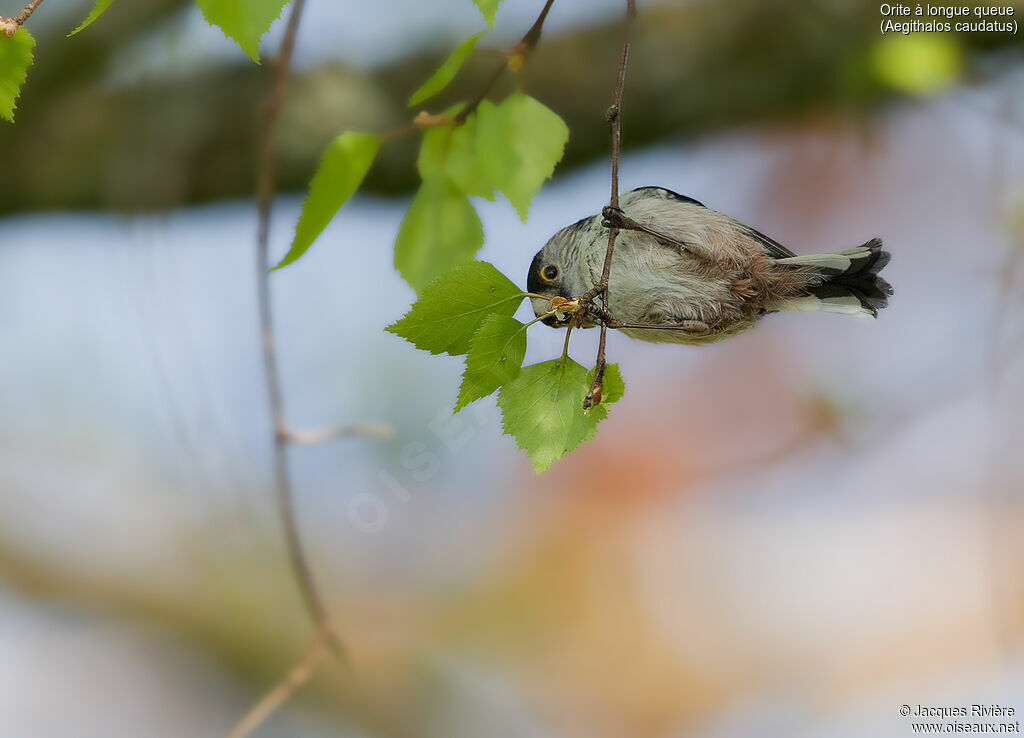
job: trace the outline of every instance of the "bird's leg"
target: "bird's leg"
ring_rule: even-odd
[[[619,329],[667,330],[684,332],[696,336],[706,335],[712,331],[711,327],[705,322],[696,320],[684,320],[679,323],[673,324],[660,323],[656,324],[648,324],[626,323],[617,319],[602,307],[591,302],[587,306],[587,310],[594,314],[610,328]]]
[[[695,320],[684,320],[681,325],[683,331],[691,334],[692,335],[705,335],[711,332],[711,328],[706,322]]]
[[[679,323],[673,324],[658,323],[656,324],[645,324],[625,323],[619,322],[614,326],[609,325],[618,329],[632,329],[676,331],[685,333],[696,336],[706,335],[712,332],[712,328],[706,322],[695,320],[684,320]]]
[[[587,311],[592,313],[596,316],[609,327],[614,328],[618,328],[622,323],[608,312],[605,308],[591,301],[587,301]]]
[[[660,234],[657,234],[628,217],[621,208],[613,207],[609,205],[602,208],[602,221],[601,225],[606,228],[616,228],[622,230],[633,230],[643,232],[653,236],[661,238]]]
[[[734,294],[744,299],[749,299],[755,297],[758,293],[751,278],[747,277],[742,277],[730,283],[730,291]]]
[[[664,245],[673,247],[682,252],[688,252],[703,260],[712,260],[705,250],[675,239],[641,224],[629,217],[619,208],[605,206],[602,211],[602,226],[606,228],[616,228],[620,230],[630,230],[640,232],[652,237]]]

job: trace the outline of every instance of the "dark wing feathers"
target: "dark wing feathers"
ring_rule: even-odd
[[[748,226],[743,226],[748,235],[761,244],[765,251],[774,258],[779,259],[793,257],[797,255],[773,239],[758,231]]]
[[[658,194],[665,199],[671,199],[696,205],[702,207],[706,207],[704,204],[692,198],[675,192],[662,187],[652,186],[638,187],[634,191],[646,191]]]
[[[753,228],[743,226],[749,236],[759,243],[764,248],[766,252],[774,258],[789,258],[797,255],[771,238]],[[688,203],[702,207],[706,207],[704,204],[691,197],[680,194],[666,188],[654,186],[647,186],[634,189],[634,191],[643,191],[659,195],[663,198]]]

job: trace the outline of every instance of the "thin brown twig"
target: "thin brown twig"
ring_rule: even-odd
[[[411,123],[405,124],[380,134],[380,139],[387,140],[396,138],[416,132],[428,128],[452,124],[452,120],[446,114],[430,114],[425,111],[421,111],[414,119]]]
[[[494,72],[475,97],[461,109],[454,119],[455,125],[461,125],[476,110],[508,68],[512,66],[520,69],[536,47],[540,39],[544,23],[553,4],[554,0],[547,0],[536,20],[518,43],[509,51],[505,53],[505,58],[500,66]]]
[[[664,323],[659,324],[639,323],[629,323],[619,320],[606,309],[591,302],[586,307],[587,312],[597,317],[603,325],[615,329],[635,329],[671,331],[691,333],[695,332],[694,321],[687,323],[676,323],[672,324]],[[698,331],[703,335],[705,331]]]
[[[306,0],[294,0],[280,49],[274,59],[274,74],[265,109],[265,121],[259,148],[257,189],[258,211],[258,227],[256,251],[257,290],[267,395],[274,429],[273,460],[276,495],[290,561],[307,610],[318,629],[335,652],[343,658],[344,647],[332,629],[325,605],[313,578],[297,527],[288,459],[288,446],[283,399],[274,336],[273,314],[268,271],[272,266],[269,256],[269,236],[272,205],[276,183],[275,143],[278,125],[287,87],[297,31]]]
[[[502,76],[508,67],[508,56],[499,67],[495,69],[491,76],[483,86],[473,100],[468,103],[459,111],[454,120],[455,125],[462,125],[467,119],[479,106]]]
[[[432,115],[422,112],[410,123],[401,125],[382,134],[381,138],[388,140],[411,134],[428,127],[444,125],[462,125],[479,106],[495,86],[506,70],[512,67],[520,68],[532,52],[539,41],[544,22],[555,0],[547,0],[540,14],[528,31],[515,46],[507,50],[480,50],[502,55],[503,60],[472,100],[461,108],[453,119],[442,114]]]
[[[287,675],[254,706],[243,717],[230,732],[229,738],[243,738],[249,735],[258,727],[315,674],[324,653],[331,631],[327,628],[320,627],[315,638],[301,658],[289,671]]]
[[[619,209],[619,186],[618,177],[621,146],[621,111],[625,80],[625,75],[632,32],[632,27],[636,14],[635,0],[627,0],[627,8],[624,23],[624,38],[620,58],[613,106],[609,109],[608,114],[612,127],[611,188],[609,207]],[[593,379],[588,392],[583,401],[584,408],[592,407],[600,402],[602,385],[606,362],[605,355],[607,327],[607,321],[602,319],[600,329],[599,345],[596,359]],[[614,226],[609,229],[609,236],[598,293],[605,308],[609,306],[609,294],[608,287],[611,265],[618,229]]]
[[[387,439],[393,436],[394,430],[390,425],[377,423],[362,425],[307,429],[283,428],[278,430],[290,444],[313,445],[323,443],[343,437],[362,437],[380,439]]]
[[[0,17],[0,29],[6,32],[8,37],[12,36],[29,18],[40,4],[43,0],[30,0],[22,10],[17,15],[12,18],[8,18]]]

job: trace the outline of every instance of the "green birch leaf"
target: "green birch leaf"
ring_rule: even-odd
[[[489,26],[493,26],[496,12],[501,0],[473,0],[484,17]]]
[[[569,134],[567,126],[558,115],[536,100],[518,92],[505,99],[492,114],[480,120],[477,139],[480,151],[487,152],[481,164],[493,186],[504,193],[525,223],[531,199],[544,181],[549,178],[563,155]]]
[[[502,412],[504,432],[515,437],[518,446],[527,453],[538,473],[594,435],[597,423],[608,415],[608,399],[587,411],[582,408],[582,402],[589,389],[592,372],[568,357],[523,367],[514,379],[501,387],[497,400]],[[611,396],[621,396],[621,377],[615,365],[607,365],[605,387]]]
[[[467,195],[481,197],[494,201],[494,186],[491,182],[483,162],[489,154],[482,146],[478,133],[480,125],[486,125],[488,118],[494,114],[497,106],[485,99],[462,125],[431,127],[424,132],[417,163],[418,170],[423,181],[440,176],[446,177]],[[453,106],[446,114],[454,116],[462,106]]]
[[[343,205],[360,186],[375,158],[382,141],[376,136],[349,131],[340,135],[331,142],[324,153],[319,167],[313,178],[298,221],[294,238],[288,253],[273,269],[278,269],[295,261],[303,255],[334,217]]]
[[[602,386],[602,405],[611,404],[621,399],[625,391],[625,387],[624,382],[617,364],[607,364],[605,370]],[[588,377],[588,387],[593,378],[593,371],[591,371]]]
[[[422,183],[403,219],[395,244],[395,267],[418,294],[436,277],[455,266],[472,258],[482,245],[484,240],[482,226],[474,208],[465,194],[447,179],[435,178]]]
[[[254,62],[259,63],[259,41],[269,29],[274,20],[278,19],[287,0],[195,0],[208,24],[219,26],[226,36],[235,41]]]
[[[484,30],[479,32],[460,43],[452,53],[431,76],[414,92],[409,101],[410,106],[416,105],[432,97],[444,89],[454,78],[466,60],[472,53],[479,38],[488,31]]]
[[[0,30],[0,117],[14,123],[14,112],[21,87],[26,80],[28,67],[33,63],[32,50],[35,44],[35,38],[22,26],[9,38],[6,33]]]
[[[406,315],[384,330],[405,338],[419,348],[433,354],[448,353],[453,355],[464,354],[470,350],[472,337],[487,317],[494,314],[511,317],[525,296],[520,289],[491,264],[480,261],[472,261],[460,265],[444,274],[427,286]]]
[[[114,0],[97,0],[96,4],[92,10],[79,26],[67,35],[69,37],[76,35],[90,25],[104,13],[110,6]]]
[[[514,318],[498,314],[491,314],[486,317],[472,338],[454,413],[474,401],[490,395],[502,385],[514,379],[520,370],[525,356],[527,344],[526,325]]]

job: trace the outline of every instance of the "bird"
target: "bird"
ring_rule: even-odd
[[[635,339],[656,343],[707,344],[747,331],[767,314],[783,311],[821,311],[859,317],[874,317],[887,306],[894,289],[878,274],[891,259],[878,237],[846,251],[798,255],[766,235],[687,196],[662,187],[650,186],[631,190],[619,197],[619,208],[608,207],[556,232],[536,254],[528,271],[527,285],[536,317],[552,327],[608,325]],[[611,227],[618,228],[605,295],[599,289]],[[575,313],[567,305],[583,305]]]

